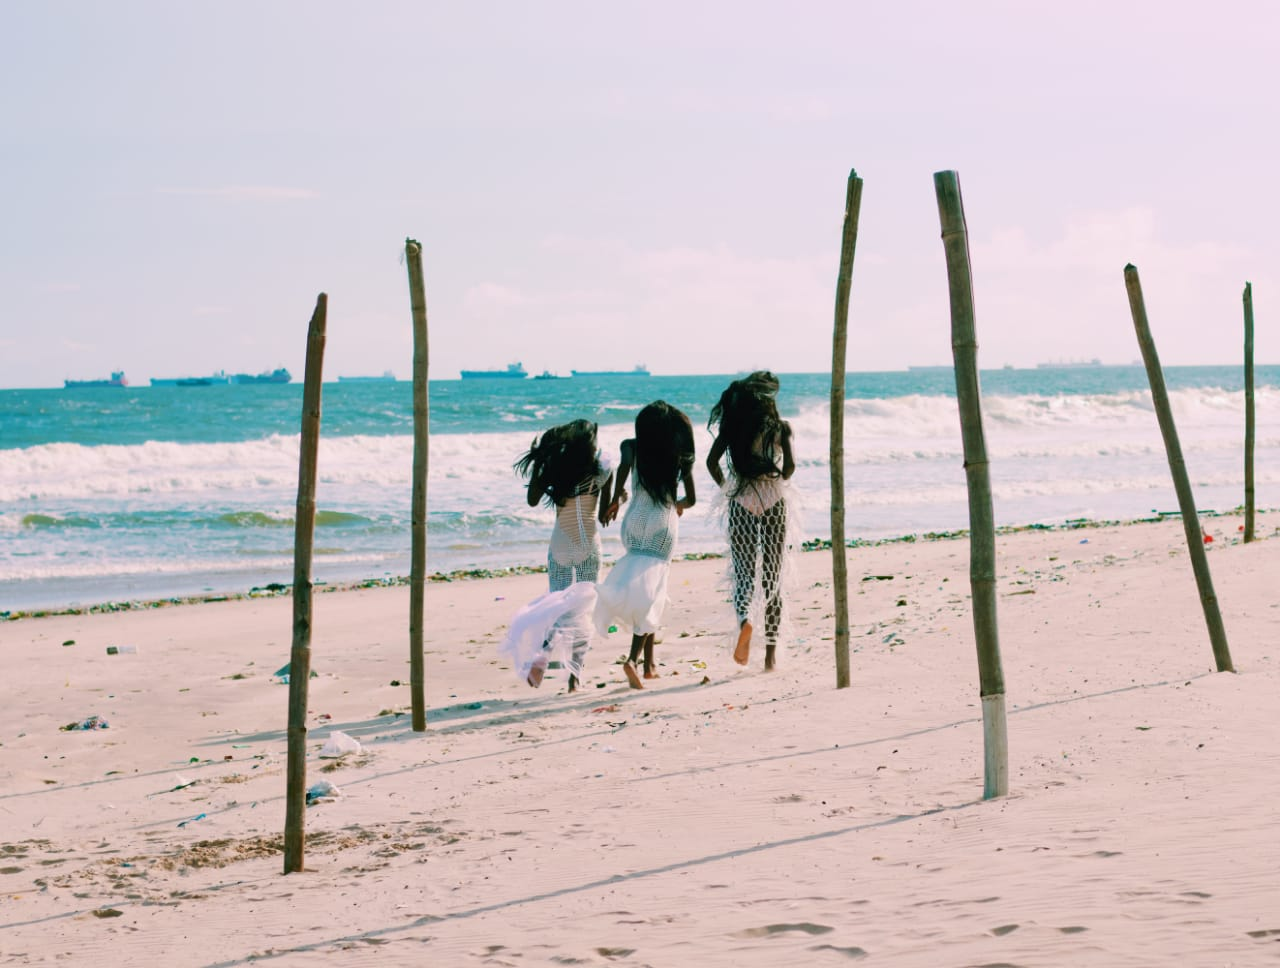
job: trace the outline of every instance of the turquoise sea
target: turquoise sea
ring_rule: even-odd
[[[291,581],[302,385],[0,390],[0,612],[196,594],[243,592],[254,586]],[[544,564],[552,513],[528,506],[511,464],[544,428],[581,416],[599,422],[602,447],[614,456],[640,406],[660,397],[686,410],[698,430],[698,505],[682,518],[681,552],[722,551],[723,542],[710,507],[713,484],[700,463],[712,438],[705,428],[708,411],[732,375],[432,381],[427,567],[432,571]],[[1141,366],[983,370],[984,411],[998,524],[1056,523],[1075,518],[1127,519],[1176,508],[1165,454]],[[880,538],[967,527],[967,505],[954,382],[949,368],[848,374],[846,401],[846,536]],[[324,384],[314,578],[326,583],[401,576],[408,572],[412,447],[412,386],[404,381]],[[1243,503],[1243,375],[1238,367],[1169,367],[1166,378],[1199,508],[1225,510]],[[798,469],[794,481],[805,538],[829,537],[829,374],[781,374],[780,408],[795,428]],[[1280,366],[1257,367],[1257,505],[1280,506]],[[606,559],[620,553],[616,528],[605,534]]]

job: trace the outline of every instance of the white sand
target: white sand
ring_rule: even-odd
[[[675,562],[660,678],[633,692],[614,663],[627,644],[621,634],[592,650],[584,692],[566,696],[562,676],[533,691],[498,666],[495,649],[507,615],[545,587],[543,575],[431,585],[427,599],[428,732],[410,732],[408,684],[407,588],[316,595],[309,780],[332,780],[341,796],[308,808],[307,872],[281,875],[287,688],[270,677],[289,657],[292,600],[254,600],[0,623],[5,689],[0,719],[0,963],[211,965],[335,963],[463,965],[1255,965],[1280,963],[1280,514],[1261,519],[1257,544],[1238,544],[1238,517],[1207,518],[1212,572],[1238,674],[1217,674],[1179,521],[1000,537],[999,612],[1009,711],[1011,796],[982,802],[982,736],[964,540],[888,545],[850,551],[853,688],[835,690],[829,553],[801,555],[802,591],[790,605],[798,638],[774,674],[733,666],[716,588],[722,562]],[[332,728],[355,735],[368,749],[326,773],[315,756]],[[60,731],[94,713],[109,720],[107,730]],[[106,655],[107,645],[137,645],[137,653]]]

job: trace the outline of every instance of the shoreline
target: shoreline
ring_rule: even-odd
[[[115,600],[47,608],[0,610],[0,623],[56,616],[100,614],[145,610],[218,602],[292,596],[292,583],[272,582],[242,591]],[[996,537],[1035,531],[1050,532],[1112,527],[1126,527],[1179,519],[1182,512],[1170,511],[1129,519],[1071,519],[1055,524],[1038,523],[996,526]],[[466,568],[429,574],[426,578],[428,584],[490,579],[546,573],[546,565],[513,565],[491,568]],[[845,545],[848,549],[967,539],[969,529],[942,530],[871,539],[848,538]],[[313,594],[354,591],[368,588],[409,586],[410,578],[406,574],[388,577],[355,579],[347,581],[313,583]],[[802,553],[831,550],[831,538],[817,538],[802,542],[798,550]],[[676,561],[718,560],[727,557],[723,552],[692,552],[674,557]],[[1210,509],[1197,511],[1199,518],[1243,517],[1244,510],[1242,506],[1225,511]],[[1259,518],[1278,509],[1256,509]]]

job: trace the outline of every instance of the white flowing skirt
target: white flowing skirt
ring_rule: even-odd
[[[598,600],[595,607],[595,627],[603,635],[611,624],[629,630],[635,635],[655,633],[660,629],[667,601],[667,587],[670,561],[665,558],[642,554],[626,553],[609,571],[604,581],[598,585]]]

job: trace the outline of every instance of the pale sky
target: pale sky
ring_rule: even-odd
[[[865,181],[849,326],[849,369],[872,370],[950,362],[946,275],[931,175],[942,168],[960,172],[970,236],[982,367],[1090,357],[1127,364],[1139,358],[1122,278],[1126,261],[1139,266],[1155,340],[1166,365],[1240,361],[1243,283],[1254,283],[1258,362],[1279,362],[1280,252],[1276,167],[1280,84],[1280,4],[1257,2],[678,3],[174,2],[8,0],[0,6],[0,146],[7,191],[0,226],[0,387],[56,386],[123,367],[130,380],[287,367],[301,378],[307,322],[318,291],[331,298],[325,376],[411,372],[412,336],[402,243],[407,235],[423,242],[433,378],[520,359],[531,372],[648,365],[654,373],[801,372],[828,369],[845,180],[854,167]]]

